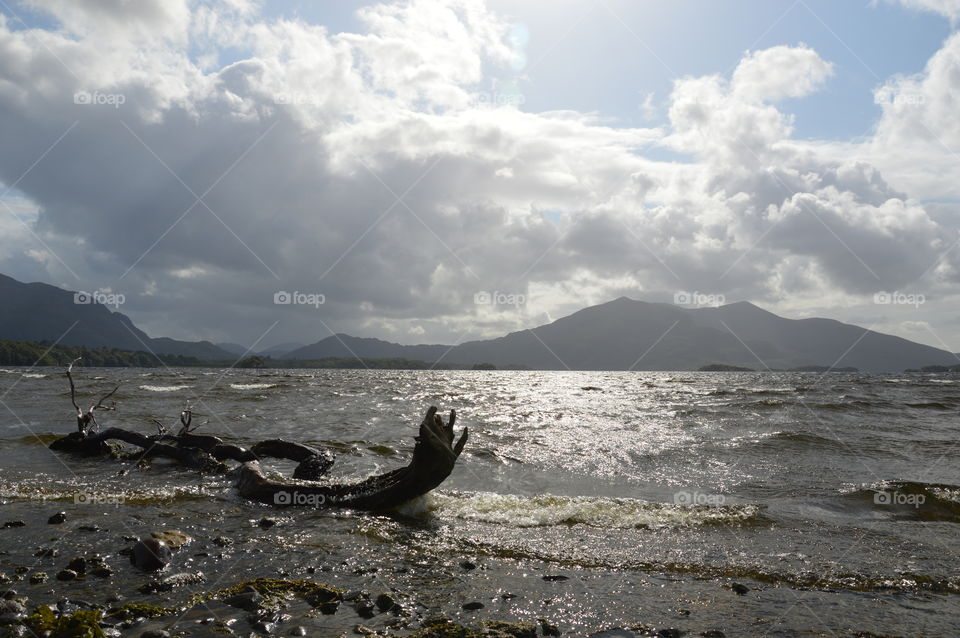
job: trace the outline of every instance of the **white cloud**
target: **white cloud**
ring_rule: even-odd
[[[0,158],[0,180],[15,180],[64,133],[70,130],[18,186],[41,208],[36,230],[89,288],[110,286],[128,296],[127,312],[154,334],[252,341],[279,316],[286,338],[309,340],[325,337],[317,318],[336,330],[408,340],[453,341],[475,326],[492,335],[620,293],[669,299],[674,289],[701,290],[801,307],[909,284],[956,238],[956,225],[918,204],[913,188],[950,181],[897,170],[892,148],[902,144],[913,161],[932,153],[930,145],[912,141],[921,122],[932,123],[952,143],[957,124],[949,116],[954,90],[955,41],[950,41],[921,77],[892,79],[887,90],[923,92],[923,114],[891,104],[869,144],[839,146],[792,141],[793,120],[777,103],[804,96],[825,86],[833,66],[805,45],[748,52],[729,78],[717,75],[680,79],[669,96],[667,129],[614,128],[593,115],[567,111],[533,113],[483,98],[483,86],[510,74],[517,55],[508,25],[478,0],[412,0],[368,7],[361,12],[362,32],[333,34],[323,27],[290,20],[266,21],[247,3],[42,3],[63,22],[63,30],[11,30],[0,15],[0,127],[6,147]],[[521,312],[478,313],[471,297],[482,289],[529,295],[532,304]],[[273,306],[277,289],[325,294],[323,309]],[[122,106],[73,103],[77,90],[124,95]],[[42,250],[29,236],[22,244],[0,243],[0,263],[13,266],[23,250]],[[654,146],[686,153],[688,162],[654,161],[643,156]],[[55,259],[43,263],[50,281],[70,285],[72,277]],[[217,53],[227,45],[243,59],[222,66]],[[154,37],[140,37],[150,20],[159,21]]]

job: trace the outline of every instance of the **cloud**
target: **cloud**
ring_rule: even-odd
[[[921,10],[938,13],[947,17],[954,21],[960,20],[960,0],[886,0],[889,2],[898,2],[904,6],[912,9]]]
[[[669,124],[662,128],[617,128],[590,113],[523,111],[516,100],[490,100],[490,88],[514,83],[522,38],[479,0],[412,0],[368,6],[358,13],[362,30],[340,34],[299,20],[265,20],[252,3],[224,2],[196,6],[175,2],[35,3],[60,21],[55,29],[13,29],[0,15],[0,181],[17,186],[37,210],[35,230],[50,251],[28,236],[20,243],[0,242],[0,269],[30,278],[41,268],[49,281],[76,288],[110,287],[127,295],[126,311],[152,334],[253,342],[278,320],[276,341],[320,339],[331,330],[411,341],[451,341],[514,329],[622,293],[669,300],[677,289],[724,293],[727,298],[813,303],[911,285],[957,237],[949,216],[934,216],[911,194],[925,176],[887,182],[893,149],[930,122],[952,143],[956,123],[949,118],[956,45],[952,39],[921,77],[893,78],[886,90],[923,92],[925,113],[886,105],[875,138],[854,148],[792,140],[793,120],[780,104],[824,88],[834,66],[807,46],[781,46],[746,53],[732,74],[680,78],[668,98]],[[472,296],[482,290],[527,295],[520,309],[474,305]],[[279,290],[323,294],[323,306],[273,305],[273,294]],[[680,153],[685,161],[654,161],[652,151]],[[918,142],[907,146],[915,161],[932,147]],[[937,276],[953,267],[947,258]]]

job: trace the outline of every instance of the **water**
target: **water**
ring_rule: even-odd
[[[441,489],[388,515],[302,509],[277,510],[237,499],[229,478],[203,478],[159,461],[147,467],[52,454],[44,444],[76,427],[62,370],[0,371],[0,392],[6,417],[0,427],[0,520],[25,520],[23,528],[0,529],[0,570],[12,575],[17,565],[54,574],[74,555],[97,550],[117,570],[112,579],[14,585],[36,605],[67,597],[101,603],[113,591],[138,600],[184,604],[193,591],[217,589],[257,576],[309,578],[347,589],[396,592],[420,618],[443,615],[474,626],[482,619],[527,620],[545,618],[573,636],[620,627],[676,628],[693,635],[716,628],[731,636],[849,635],[858,631],[885,635],[952,636],[960,625],[960,468],[956,462],[960,379],[943,376],[831,374],[521,372],[493,371],[267,371],[80,369],[77,382],[87,404],[122,380],[117,412],[102,413],[102,424],[151,432],[155,417],[173,426],[180,410],[190,407],[201,430],[244,445],[276,436],[330,448],[338,455],[333,474],[354,478],[406,464],[419,421],[429,404],[455,410],[472,435],[457,468]],[[117,553],[135,537],[163,528],[184,530],[196,540],[176,556],[174,571],[204,571],[208,582],[147,598],[134,590],[148,580]],[[380,629],[395,619],[387,613],[365,621],[344,605],[336,615],[307,617],[294,605],[289,612],[314,635],[335,635],[359,623]],[[218,635],[198,618],[237,616],[236,609],[214,605],[189,612],[179,623],[197,635]],[[47,516],[62,509],[70,517],[63,526],[46,525]],[[268,531],[256,526],[264,515],[280,522]],[[44,548],[59,548],[60,557],[34,557]],[[486,606],[468,613],[460,607],[475,600]],[[211,542],[220,535],[234,542],[225,548]],[[751,589],[743,596],[730,589],[734,582]],[[290,464],[272,466],[289,474]]]

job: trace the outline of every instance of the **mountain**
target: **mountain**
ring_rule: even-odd
[[[135,326],[127,316],[100,303],[92,303],[89,297],[42,283],[23,283],[4,275],[0,276],[0,339],[20,341],[51,341],[69,345],[116,348],[134,351],[146,351],[161,355],[182,355],[210,361],[234,361],[235,356],[207,341],[193,342],[179,341],[167,338],[152,338]]]
[[[304,347],[304,343],[294,342],[285,342],[260,351],[256,354],[267,357],[271,357],[277,359],[281,359],[286,358],[287,353],[291,352],[300,348]]]
[[[958,360],[949,352],[830,319],[786,319],[744,301],[717,307],[694,309],[659,303],[650,303],[622,297],[604,304],[589,307],[548,324],[493,339],[467,342],[456,346],[432,345],[401,345],[375,339],[336,335],[287,354],[288,359],[359,356],[365,358],[395,357],[463,364],[486,362],[500,366],[523,365],[538,369],[625,370],[695,370],[703,366],[718,363],[759,369],[783,369],[810,366],[853,367],[865,371],[898,371],[930,365],[954,365]]]
[[[226,342],[220,342],[213,345],[235,356],[241,356],[248,352],[246,347],[236,343]]]

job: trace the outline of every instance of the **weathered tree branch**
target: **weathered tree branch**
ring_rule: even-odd
[[[74,361],[67,368],[72,403],[77,410],[78,431],[52,442],[51,449],[87,455],[117,454],[117,441],[141,448],[134,458],[164,457],[172,459],[196,471],[222,473],[229,469],[222,461],[231,460],[242,463],[237,484],[240,495],[253,500],[276,505],[308,505],[316,507],[342,506],[372,510],[390,509],[430,491],[440,485],[450,474],[467,441],[468,433],[466,428],[454,444],[456,413],[452,409],[446,425],[437,413],[437,407],[430,407],[420,426],[411,461],[407,466],[357,482],[336,483],[324,480],[334,461],[331,452],[298,443],[277,439],[261,441],[248,450],[239,446],[225,443],[217,436],[192,434],[200,426],[192,426],[192,410],[181,412],[181,430],[173,436],[159,420],[153,419],[158,429],[157,435],[146,435],[114,427],[94,433],[89,425],[99,426],[93,416],[97,409],[115,409],[102,404],[119,389],[119,385],[85,413],[77,406],[75,386],[71,373]],[[259,463],[265,457],[289,459],[298,463],[291,480],[278,480],[267,477]]]

